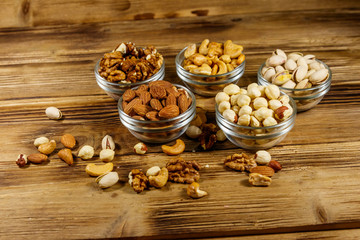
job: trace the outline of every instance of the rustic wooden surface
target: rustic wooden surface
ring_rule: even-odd
[[[360,223],[360,161],[360,3],[355,0],[317,1],[257,0],[235,1],[145,1],[83,0],[79,1],[3,0],[0,4],[0,125],[1,129],[0,144],[0,239],[49,239],[56,238],[77,239],[100,238],[184,238],[217,237],[221,239],[289,239],[358,239]],[[175,73],[174,58],[178,51],[191,42],[198,42],[205,38],[218,41],[230,39],[243,44],[247,58],[246,70],[243,80],[248,83],[256,81],[256,70],[273,49],[280,48],[286,51],[300,51],[314,54],[329,65],[333,72],[333,82],[330,91],[316,108],[298,115],[295,127],[281,144],[269,150],[275,159],[282,163],[284,168],[273,177],[273,184],[267,188],[250,187],[244,174],[225,169],[222,163],[225,156],[242,151],[229,142],[217,143],[212,152],[192,152],[197,142],[181,137],[186,143],[186,152],[181,155],[186,159],[196,159],[201,164],[210,166],[201,172],[200,184],[210,195],[197,201],[187,197],[184,185],[169,183],[163,189],[147,191],[137,195],[126,183],[126,176],[133,167],[145,169],[154,165],[163,166],[169,158],[161,152],[160,145],[149,145],[149,154],[142,156],[134,155],[132,146],[138,142],[120,123],[115,102],[97,86],[93,72],[94,63],[105,53],[122,41],[132,41],[139,45],[154,44],[164,56],[166,63],[166,80],[180,82]],[[33,165],[20,170],[14,162],[18,154],[36,152],[32,141],[39,136],[45,136],[58,141],[63,133],[73,133],[79,145],[88,144],[95,146],[97,157],[87,162],[77,159],[74,166],[69,167],[54,154],[50,155],[50,163],[42,165]],[[88,162],[100,163],[98,156],[104,134],[112,134],[118,146],[114,162],[121,177],[121,182],[108,190],[97,189],[93,179],[83,171]],[[55,106],[61,109],[65,117],[63,121],[51,121],[45,116],[44,111],[47,106]],[[198,103],[211,111],[213,107],[211,100],[198,97]]]

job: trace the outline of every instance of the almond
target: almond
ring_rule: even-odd
[[[144,92],[148,91],[148,86],[146,85],[140,85],[135,91],[136,96],[138,96],[139,97],[142,92]]]
[[[133,109],[137,115],[141,116],[145,116],[148,111],[152,109],[148,109],[151,108],[143,104],[136,104],[133,108]]]
[[[159,111],[163,108],[162,104],[161,103],[158,99],[151,99],[150,101],[150,105],[154,110]]]
[[[66,148],[70,148],[71,149],[75,147],[76,143],[76,141],[73,135],[69,134],[64,134],[61,138],[61,142]]]
[[[178,103],[181,113],[185,112],[188,108],[191,103],[188,98],[185,94],[181,94],[178,99]]]
[[[173,118],[179,115],[180,113],[179,107],[176,105],[168,105],[159,111],[158,116],[162,118],[169,119]]]
[[[140,104],[143,102],[139,99],[141,98],[136,98],[134,99],[125,106],[124,111],[126,114],[131,115],[132,111],[133,111],[133,107],[138,104]]]
[[[130,101],[134,98],[135,98],[136,95],[134,90],[130,89],[127,89],[122,96],[123,100],[124,101],[128,102]]]
[[[42,163],[48,160],[48,156],[45,155],[40,153],[36,153],[34,154],[30,154],[27,158],[27,160],[33,163],[40,164],[38,163]]]
[[[271,160],[268,165],[270,167],[276,172],[280,171],[282,169],[282,165],[277,161],[275,160]]]
[[[266,166],[257,166],[250,169],[251,174],[252,173],[258,173],[265,176],[271,177],[273,176],[275,172],[273,171],[275,170],[270,167]]]
[[[166,90],[169,95],[172,94],[177,98],[178,96],[179,98],[180,93],[179,92],[175,86],[170,87],[172,88],[166,88]]]
[[[151,98],[151,94],[150,93],[146,91],[142,91],[139,96],[142,101],[143,104],[146,105],[150,102]]]
[[[53,140],[51,140],[51,141],[40,145],[38,148],[39,152],[44,153],[42,154],[48,155],[50,154],[55,150],[56,146],[56,142]]]
[[[176,105],[177,101],[177,100],[174,94],[171,93],[171,95],[170,93],[166,99],[166,106],[169,105]]]
[[[150,82],[149,84],[150,88],[152,86],[157,86],[161,87],[165,89],[170,88],[174,87],[173,86],[170,82],[163,80],[158,80],[156,81]]]
[[[152,97],[158,99],[162,99],[166,97],[167,93],[165,89],[165,88],[162,87],[157,85],[151,85],[150,87],[150,91],[149,91]]]
[[[73,163],[73,156],[71,150],[67,148],[60,150],[58,153],[59,158],[65,162],[69,165],[72,165]]]
[[[147,113],[146,112],[146,116],[149,120],[154,121],[159,121],[158,114],[158,112],[156,111],[151,111]]]
[[[144,120],[142,121],[146,120],[141,116],[137,115],[131,117],[137,120]]]

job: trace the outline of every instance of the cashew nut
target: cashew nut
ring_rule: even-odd
[[[192,198],[200,198],[205,196],[209,194],[208,193],[204,191],[199,189],[200,187],[198,183],[196,182],[194,182],[190,184],[187,188],[187,195],[191,197]]]
[[[212,69],[211,75],[216,75],[217,73],[219,68],[218,65],[215,64]]]
[[[209,42],[208,49],[208,56],[210,57],[219,56],[223,54],[222,45],[222,43],[212,42],[210,44]]]
[[[227,72],[232,72],[230,71],[234,70],[234,66],[230,64],[226,64],[227,68]]]
[[[226,63],[230,63],[231,61],[231,59],[229,55],[222,55],[219,59]]]
[[[113,163],[108,163],[100,165],[95,165],[94,163],[90,163],[89,165],[88,163],[85,169],[86,173],[91,176],[99,176],[112,171],[113,169]]]
[[[148,177],[149,181],[149,184],[154,187],[159,188],[164,187],[168,180],[168,169],[165,167],[164,166],[156,176],[151,175]]]
[[[230,55],[231,58],[238,58],[241,54],[243,50],[243,46],[235,44],[230,40],[227,40],[224,44],[224,54],[226,55]]]
[[[217,74],[223,74],[227,72],[227,67],[225,63],[223,61],[219,60],[217,63],[218,67],[219,65],[219,70]]]
[[[185,149],[185,144],[181,139],[177,139],[175,144],[172,146],[163,145],[161,146],[164,153],[166,153],[168,155],[178,155],[182,153]]]
[[[188,65],[184,66],[184,69],[191,72],[193,70],[198,68],[199,67],[193,64]]]
[[[207,55],[208,53],[208,45],[210,41],[208,40],[210,39],[204,39],[199,48],[199,52],[200,54]]]
[[[191,44],[191,46],[190,44],[186,50],[185,50],[184,54],[185,58],[187,58],[196,53],[196,44]]]
[[[212,69],[208,64],[205,63],[201,65],[202,66],[195,69],[189,71],[192,73],[197,74],[207,75],[211,75]]]
[[[196,53],[192,55],[189,58],[195,65],[200,66],[203,64],[206,64],[211,65],[212,63],[212,61],[208,58],[205,56],[198,53]]]
[[[237,65],[241,65],[245,60],[245,55],[244,54],[240,54],[240,55],[237,60],[237,62],[236,60]]]

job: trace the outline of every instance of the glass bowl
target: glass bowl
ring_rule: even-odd
[[[319,60],[315,60],[324,65],[327,70],[328,68],[329,75],[328,79],[322,83],[313,87],[304,89],[294,89],[278,86],[280,90],[288,95],[293,98],[296,103],[298,112],[306,111],[316,106],[323,98],[330,89],[331,85],[332,77],[332,73],[330,69],[326,64]],[[266,65],[264,62],[259,69],[257,75],[259,85],[267,85],[272,84],[264,78],[261,73],[262,68]]]
[[[215,75],[206,75],[194,74],[186,70],[182,66],[183,62],[185,58],[184,53],[186,51],[187,47],[178,53],[175,59],[176,70],[178,77],[182,80],[185,85],[195,93],[204,96],[214,96],[226,86],[232,83],[237,84],[240,79],[243,75],[245,70],[245,64],[246,60],[241,64],[231,71],[223,74]]]
[[[178,88],[183,89],[188,93],[192,100],[191,104],[187,110],[174,118],[170,119],[155,121],[139,120],[135,119],[128,115],[123,111],[122,104],[122,98],[121,96],[118,102],[118,110],[121,123],[129,130],[131,134],[141,141],[145,142],[154,143],[164,143],[169,142],[178,138],[186,131],[190,123],[195,116],[196,112],[196,100],[194,94],[189,90],[183,86],[175,84],[172,84]],[[135,87],[134,90],[139,87]]]
[[[118,101],[122,95],[127,89],[135,87],[152,81],[159,80],[163,80],[165,75],[165,61],[163,61],[163,63],[159,71],[149,78],[143,81],[141,81],[134,83],[120,83],[110,82],[100,76],[99,71],[98,73],[100,60],[96,63],[94,70],[96,81],[100,88],[101,88],[111,97],[115,100]]]
[[[242,126],[235,123],[231,122],[224,118],[218,110],[217,103],[215,109],[215,115],[217,124],[224,133],[228,140],[232,142],[235,145],[244,149],[253,150],[258,150],[271,148],[281,142],[285,138],[288,133],[293,127],[295,123],[296,113],[296,104],[294,100],[289,96],[289,105],[293,108],[293,112],[291,116],[287,119],[275,125],[267,127],[260,127]],[[283,91],[280,95],[284,95]]]

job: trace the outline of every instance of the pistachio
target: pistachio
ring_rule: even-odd
[[[307,73],[308,69],[307,65],[300,65],[300,66],[296,68],[293,72],[292,76],[295,81],[298,82],[302,81],[305,77]]]
[[[297,65],[294,59],[290,58],[285,62],[285,66],[284,64],[286,70],[292,71],[296,69],[295,68],[297,67]]]
[[[284,70],[286,71],[279,72],[273,76],[272,81],[273,84],[277,85],[281,85],[286,83],[287,81],[291,80],[292,76],[293,75],[289,74],[289,71],[288,70]]]
[[[288,56],[288,59],[294,59],[292,60],[297,61],[301,56],[302,58],[303,54],[299,52],[292,52],[294,53],[290,53]]]
[[[46,114],[49,119],[58,120],[62,118],[62,114],[60,110],[58,108],[54,107],[49,107],[47,108],[46,108],[45,112]]]
[[[282,57],[286,60],[285,61],[287,60],[287,56],[284,51],[280,49],[276,49],[272,54],[273,56],[277,55]]]
[[[282,85],[281,86],[281,87],[286,88],[292,89],[295,88],[296,84],[294,81],[290,80],[288,81]]]
[[[323,82],[328,79],[329,75],[328,69],[321,69],[317,71],[310,75],[309,80],[312,81],[310,82],[314,84],[318,84],[322,82]]]
[[[266,65],[268,66],[275,67],[279,65],[283,65],[281,64],[285,63],[285,58],[282,56],[278,55],[274,55],[272,56],[266,61]]]
[[[264,67],[262,73],[264,78],[268,81],[270,81],[270,80],[276,73],[275,69],[272,67]]]
[[[103,149],[102,151],[101,149],[99,156],[101,160],[105,162],[109,162],[113,160],[114,159],[115,151],[111,149]]]
[[[117,172],[109,172],[102,175],[101,175],[95,179],[96,183],[98,183],[99,187],[104,188],[108,188],[114,185],[119,181],[119,177]]]
[[[303,57],[301,57],[296,61],[298,66],[306,65],[307,67],[307,60]]]
[[[285,71],[285,68],[280,65],[276,66],[275,69],[276,73],[280,73]]]
[[[108,149],[115,150],[115,143],[113,139],[110,135],[106,135],[102,140],[102,149]]]

